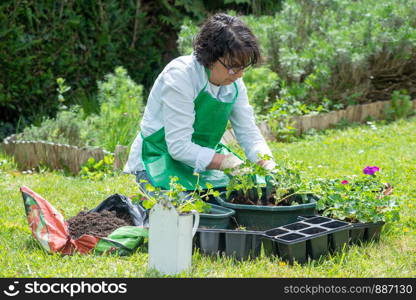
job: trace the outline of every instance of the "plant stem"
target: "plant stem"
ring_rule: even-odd
[[[308,191],[305,191],[303,192],[295,192],[284,197],[280,199],[278,200],[280,201],[275,202],[275,205],[277,205],[284,200],[294,195],[299,194],[299,195],[304,194],[308,194],[312,192]]]

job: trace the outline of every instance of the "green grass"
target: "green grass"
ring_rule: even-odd
[[[383,175],[395,188],[394,193],[399,196],[401,209],[401,221],[385,226],[380,241],[376,243],[368,243],[362,246],[353,246],[335,255],[329,255],[303,266],[298,265],[290,266],[276,258],[262,256],[254,260],[241,262],[222,257],[208,257],[194,253],[192,272],[180,274],[179,277],[416,277],[416,271],[416,170],[416,118],[379,126],[375,129],[367,125],[339,130],[328,130],[317,135],[306,137],[292,144],[275,143],[271,145],[276,159],[292,159],[303,161],[303,170],[306,177],[333,177],[357,174],[367,165],[376,165],[380,167]],[[90,182],[73,177],[67,177],[58,172],[44,172],[31,174],[21,174],[9,160],[0,164],[0,277],[152,277],[157,275],[147,272],[148,253],[138,251],[133,255],[125,257],[83,255],[63,256],[46,254],[35,241],[27,224],[23,203],[19,190],[19,186],[26,185],[45,198],[67,218],[76,214],[83,208],[93,208],[104,199],[114,193],[129,195],[135,194],[137,190],[133,176],[122,175],[99,182]],[[7,158],[0,154],[0,162]]]

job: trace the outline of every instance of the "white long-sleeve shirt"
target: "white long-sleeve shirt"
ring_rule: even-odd
[[[193,55],[179,57],[170,62],[158,76],[151,90],[140,126],[144,138],[165,127],[165,138],[169,153],[173,159],[180,161],[194,168],[194,172],[203,172],[212,160],[215,153],[214,149],[203,147],[192,142],[193,124],[195,119],[194,100],[205,85],[208,79],[203,65],[199,63]],[[238,142],[243,148],[248,159],[254,162],[258,160],[258,154],[264,154],[273,155],[255,123],[253,109],[249,103],[246,88],[241,77],[236,82],[238,90],[238,95],[229,118]],[[124,173],[133,173],[144,170],[141,154],[142,150],[142,138],[139,132],[131,147],[127,163],[124,168]],[[208,82],[207,91],[221,102],[231,102],[235,94],[234,84],[222,86],[217,86]]]

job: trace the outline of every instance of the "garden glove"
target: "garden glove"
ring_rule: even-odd
[[[243,161],[233,154],[227,154],[220,164],[219,170],[231,169],[232,170],[230,174],[233,176],[238,175],[242,172],[241,171],[239,168],[240,165],[243,164]]]
[[[276,167],[276,163],[272,160],[262,160],[258,162],[260,166],[261,166],[268,171],[272,171]]]

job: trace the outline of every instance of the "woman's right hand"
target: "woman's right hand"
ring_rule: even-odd
[[[211,162],[208,166],[208,169],[216,169],[221,170],[230,169],[234,169],[241,165],[243,161],[233,154],[226,154],[228,155],[220,154],[215,154]]]

